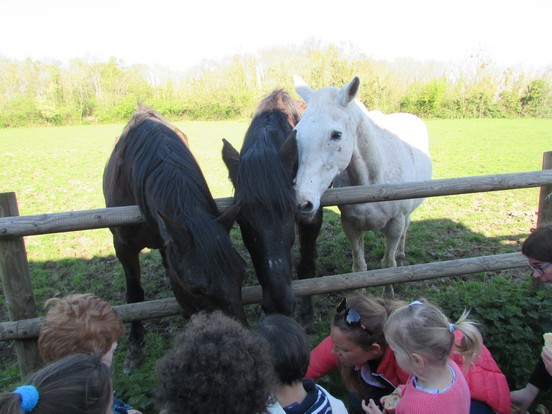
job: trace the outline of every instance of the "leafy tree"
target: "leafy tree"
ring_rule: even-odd
[[[535,79],[531,81],[523,92],[520,100],[522,113],[527,116],[545,116],[550,114],[551,90],[550,84],[544,79]]]
[[[375,109],[385,112],[408,111],[424,117],[552,117],[552,73],[543,74],[538,78],[530,78],[511,69],[498,74],[489,59],[481,52],[475,53],[464,66],[446,67],[433,62],[398,61],[392,63],[368,59],[348,45],[324,45],[312,39],[301,48],[270,48],[255,56],[234,56],[218,61],[206,61],[186,73],[174,73],[163,68],[142,65],[124,66],[122,62],[113,57],[106,62],[92,62],[81,59],[73,59],[67,68],[58,62],[16,61],[0,58],[0,127],[40,124],[45,125],[90,122],[126,122],[139,102],[150,105],[166,116],[176,119],[222,119],[250,117],[262,96],[277,88],[285,88],[293,94],[292,74],[300,74],[314,88],[330,85],[341,86],[357,75],[362,80],[359,98],[370,110]]]

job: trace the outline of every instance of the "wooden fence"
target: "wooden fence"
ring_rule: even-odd
[[[7,304],[10,321],[0,323],[0,340],[15,340],[15,346],[21,373],[25,374],[32,371],[41,364],[36,347],[36,339],[42,322],[37,314],[23,237],[27,236],[92,229],[141,223],[145,220],[137,206],[133,206],[26,216],[19,216],[15,193],[0,194],[0,275]],[[543,170],[528,172],[433,180],[423,182],[330,189],[325,192],[320,202],[323,206],[441,196],[540,187],[539,212],[538,225],[552,222],[552,207],[548,195],[552,193],[552,152],[546,152],[543,156]],[[311,279],[292,281],[292,288],[297,297],[369,287],[469,274],[488,271],[496,271],[525,266],[526,262],[520,253],[511,253],[422,264],[386,269],[319,277]],[[174,298],[114,306],[124,322],[180,314],[181,309]],[[260,286],[243,287],[242,293],[245,304],[259,303],[262,295]],[[216,199],[219,209],[223,210],[229,206],[231,198]]]

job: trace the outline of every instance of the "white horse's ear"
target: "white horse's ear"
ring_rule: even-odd
[[[306,83],[302,78],[296,75],[293,75],[294,85],[295,90],[301,97],[304,101],[308,103],[308,101],[313,92],[313,90]]]
[[[356,75],[348,84],[342,87],[338,94],[337,98],[339,103],[343,106],[347,106],[356,96],[359,90],[360,82],[359,78]]]

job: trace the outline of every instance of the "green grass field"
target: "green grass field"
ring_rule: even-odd
[[[101,188],[103,168],[123,125],[6,129],[0,130],[0,144],[3,162],[0,171],[0,192],[16,192],[20,215],[28,215],[100,208],[105,207]],[[407,242],[407,260],[410,264],[519,251],[519,244],[536,225],[539,189],[534,188],[486,193],[429,198],[414,212]],[[434,163],[434,178],[447,178],[541,170],[543,152],[552,150],[552,119],[478,120],[429,120],[431,157]],[[41,310],[45,299],[73,292],[90,292],[103,297],[115,304],[124,303],[125,285],[121,267],[115,258],[109,229],[98,229],[86,231],[26,237],[25,241],[37,304]],[[180,122],[174,123],[188,135],[191,147],[201,166],[215,198],[232,196],[232,189],[221,155],[223,137],[239,148],[249,122],[238,122]],[[115,361],[115,388],[145,413],[151,412],[151,399],[148,391],[154,379],[151,373],[155,361],[168,346],[172,333],[182,326],[181,317],[166,318],[162,325],[157,321],[147,323],[149,359],[141,370],[129,377],[118,372],[125,353],[125,340],[121,342]],[[326,208],[325,221],[319,243],[318,275],[326,275],[351,272],[350,250],[339,224],[338,208]],[[171,291],[163,277],[160,262],[155,252],[145,252],[141,258],[147,299],[170,297]],[[13,348],[7,343],[0,343],[0,385],[3,390],[19,381]],[[367,233],[366,245],[370,247],[369,267],[376,268],[383,253],[380,234]],[[233,230],[233,239],[245,258],[249,260],[237,230]],[[327,325],[327,310],[320,310],[320,321],[323,330]],[[2,294],[0,313],[1,320],[8,320]],[[399,294],[408,297],[409,289],[406,285],[398,289]],[[248,283],[256,283],[250,266]]]

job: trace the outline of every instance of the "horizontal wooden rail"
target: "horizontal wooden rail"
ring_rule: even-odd
[[[512,268],[527,267],[526,258],[520,253],[503,254],[460,259],[407,266],[328,276],[292,281],[292,288],[295,295],[299,297],[371,287],[383,286],[389,284],[411,282],[483,272],[504,270]],[[114,306],[124,322],[128,322],[174,315],[183,313],[175,298],[167,298],[138,303]],[[24,320],[5,322],[0,323],[0,340],[29,339],[37,337],[42,323],[42,317]],[[262,296],[261,287],[257,285],[242,288],[242,296],[245,304],[260,303]]]
[[[552,183],[552,169],[539,171],[443,179],[406,183],[335,188],[329,189],[323,194],[321,201],[322,206],[419,198],[514,189],[536,187]],[[144,223],[145,219],[137,206],[125,206],[90,210],[23,216],[0,217],[0,237],[17,237],[92,229],[123,225]],[[231,205],[232,198],[220,198],[215,201],[221,211]]]
[[[477,176],[471,176],[458,178],[440,179],[417,182],[377,185],[344,187],[327,190],[322,197],[321,204],[324,206],[370,202],[385,201],[453,195],[537,187],[548,184],[552,184],[552,170],[537,170],[539,171]]]

